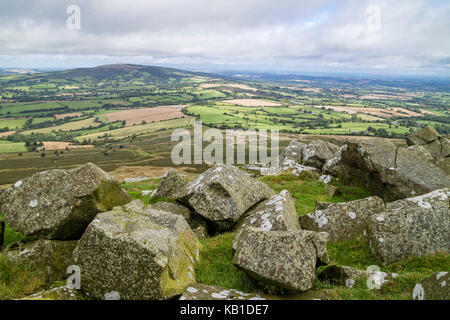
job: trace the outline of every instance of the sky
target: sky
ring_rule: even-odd
[[[450,76],[450,0],[197,0],[1,0],[0,5],[0,68],[48,68],[52,69],[95,66],[116,63],[126,63],[168,66],[193,70],[242,70],[266,72],[335,72],[372,74]]]

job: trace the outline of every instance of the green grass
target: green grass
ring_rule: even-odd
[[[37,276],[36,272],[27,266],[16,264],[6,260],[4,255],[0,253],[0,300],[16,299],[37,292],[44,284],[44,278]]]
[[[232,244],[235,233],[226,233],[215,237],[202,239],[201,238],[202,247],[200,254],[200,262],[196,272],[196,278],[199,283],[221,286],[226,288],[240,290],[244,292],[253,292],[261,290],[257,283],[243,271],[232,264],[233,255]]]
[[[18,143],[8,142],[2,141],[4,142],[0,143],[0,154],[3,153],[17,153],[26,152],[27,150],[25,144],[26,143]]]
[[[21,118],[19,119],[6,119],[0,120],[0,128],[4,128],[7,127],[11,130],[16,129],[16,128],[21,129],[26,122],[27,120],[27,118]]]
[[[313,298],[315,290],[324,289],[330,291],[330,297],[337,299],[360,300],[376,300],[385,299],[389,300],[406,299],[411,299],[411,293],[416,283],[436,272],[450,270],[450,254],[441,253],[417,258],[412,258],[380,268],[382,271],[398,273],[398,277],[386,285],[380,290],[371,290],[367,288],[366,279],[357,279],[355,286],[351,289],[343,286],[338,286],[316,279],[312,289],[305,294],[296,294],[285,296],[282,290],[277,290],[253,279],[242,270],[232,263],[233,256],[232,243],[235,232],[230,232],[213,237],[201,239],[202,247],[200,253],[200,262],[196,271],[196,279],[200,283],[262,294],[275,299],[302,299],[310,294]],[[297,213],[301,215],[313,210],[315,201],[324,201],[343,202],[365,197],[369,194],[363,188],[343,185],[338,182],[332,183],[342,190],[343,195],[331,199],[324,189],[322,184],[312,175],[304,174],[299,177],[289,174],[265,177],[261,179],[277,192],[287,188],[295,198]],[[26,267],[9,263],[0,255],[0,299],[12,299],[36,292],[42,285],[41,281],[32,270]],[[328,243],[327,247],[330,258],[330,264],[350,266],[364,270],[370,266],[378,264],[375,258],[372,254],[367,239],[347,240],[336,243]],[[152,179],[140,182],[122,184],[133,199],[141,199],[146,205],[161,201],[174,201],[170,199],[152,199],[148,196],[142,197],[142,190],[154,190],[161,179]],[[10,227],[6,225],[5,245],[21,240],[27,239],[22,235],[13,231]],[[317,269],[316,275],[323,270],[323,266]]]
[[[356,186],[347,186],[338,182],[330,183],[341,189],[341,195],[331,198],[326,190],[325,190],[323,182],[318,181],[317,177],[309,176],[307,172],[303,172],[300,177],[287,173],[276,176],[267,176],[261,179],[277,192],[287,189],[294,198],[297,212],[300,216],[301,215],[314,211],[316,201],[319,202],[345,202],[364,198],[371,195],[364,188]]]
[[[9,244],[14,243],[21,240],[28,240],[32,239],[32,238],[24,236],[24,235],[20,233],[15,231],[6,223],[5,227],[4,242],[4,247],[8,246]],[[5,220],[2,214],[0,212],[0,221],[5,221]]]

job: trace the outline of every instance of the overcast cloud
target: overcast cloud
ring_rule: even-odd
[[[291,0],[50,0],[1,0],[0,5],[0,67],[50,68],[88,66],[121,62],[204,69],[236,69],[294,71],[325,71],[408,74],[450,75],[450,0],[319,0],[315,1]],[[78,5],[81,10],[81,30],[69,30],[65,24],[70,15],[65,12],[70,4]]]

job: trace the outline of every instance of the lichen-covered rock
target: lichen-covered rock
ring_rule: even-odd
[[[319,140],[313,140],[310,144],[306,145],[303,151],[303,159],[302,164],[308,166],[317,168],[321,170],[326,162],[334,157],[339,148],[339,147],[333,144]]]
[[[199,258],[199,251],[200,243],[182,216],[156,210],[149,206],[145,207],[141,201],[138,200],[122,207],[116,207],[112,211],[100,214],[93,220],[80,240],[74,252],[75,263],[81,268],[82,283],[80,288],[92,298],[103,298],[107,293],[116,292],[122,300],[137,299],[167,299],[182,294],[184,288],[195,283],[195,265]]]
[[[318,210],[300,217],[300,224],[303,229],[329,233],[329,240],[334,242],[346,239],[355,239],[363,237],[366,226],[366,219],[371,216],[385,210],[385,206],[383,200],[378,197],[371,197],[353,201],[333,204],[322,210]]]
[[[333,174],[341,178],[343,182],[358,180],[366,184],[366,186],[372,193],[377,195],[388,201],[403,199],[415,194],[422,194],[438,189],[450,186],[450,177],[438,167],[432,163],[423,159],[420,155],[417,150],[408,148],[398,148],[396,145],[389,141],[377,139],[370,139],[357,143],[349,143],[346,148],[341,149],[337,156],[331,160],[324,167],[324,171],[328,173]]]
[[[251,165],[246,167],[249,170],[257,171],[262,175],[278,175],[291,169],[294,175],[298,176],[303,172],[307,171],[318,175],[322,174],[320,170],[328,159],[332,158],[338,149],[338,147],[330,143],[319,140],[315,140],[308,144],[303,143],[296,140],[292,140],[286,149],[281,154],[278,166]]]
[[[449,201],[448,199],[449,193],[448,189],[442,189],[420,196],[390,203],[387,204],[386,211],[373,215],[368,219],[367,234],[373,252],[378,261],[384,265],[389,264],[406,259],[410,257],[419,257],[435,253],[439,251],[450,252],[450,224]]]
[[[255,279],[266,282],[272,285],[282,288],[295,291],[304,291],[311,288],[314,280],[316,267],[321,264],[327,264],[329,261],[328,254],[326,250],[327,234],[303,230],[297,231],[278,231],[264,232],[255,228],[246,228],[239,239],[237,245],[233,263],[242,269]]]
[[[356,279],[362,276],[366,276],[366,272],[362,270],[356,268],[345,266],[329,265],[318,275],[318,279],[322,281],[327,281],[330,283],[348,287],[350,288],[354,286]]]
[[[222,231],[232,228],[247,210],[256,204],[271,197],[275,192],[264,183],[256,179],[250,177],[249,174],[231,165],[221,165],[212,168],[200,175],[185,188],[185,190],[178,195],[176,200],[191,207],[199,214],[209,221],[217,231]]]
[[[23,243],[17,243],[7,247],[2,253],[5,254],[8,260],[19,264],[28,266],[37,273],[38,277],[46,283],[50,283],[68,278],[67,269],[73,263],[72,254],[77,244],[77,241],[67,241],[47,240],[41,239],[21,244]]]
[[[307,145],[296,140],[292,140],[282,153],[280,158],[282,159],[280,160],[290,160],[299,164],[303,164],[303,150],[304,150],[306,146]]]
[[[426,127],[409,135],[406,140],[409,146],[421,146],[429,151],[434,159],[437,160],[450,156],[449,151],[450,143],[449,139],[441,136],[434,128],[430,127]]]
[[[98,213],[110,210],[115,206],[127,203],[131,200],[127,192],[122,188],[120,183],[94,164],[89,163],[81,167],[67,170],[57,169],[38,173],[28,178],[18,181],[11,187],[5,190],[2,197],[1,211],[9,225],[15,230],[23,234],[42,238],[60,240],[74,240],[79,239],[88,225]]]
[[[174,169],[168,170],[161,180],[159,184],[150,197],[155,198],[174,198],[176,194],[188,184],[189,180],[188,176],[177,172]]]
[[[388,284],[394,281],[398,274],[391,273],[387,273],[379,270],[379,268],[374,268],[373,270],[370,266],[367,270],[361,270],[356,268],[345,266],[330,265],[325,268],[317,277],[322,281],[327,281],[333,284],[344,286],[351,288],[354,286],[356,280],[361,277],[365,278],[367,286],[371,289],[381,289]]]
[[[245,218],[239,225],[238,230],[233,242],[233,249],[236,249],[238,239],[246,227],[253,227],[265,232],[272,231],[294,231],[301,230],[293,198],[287,190],[283,190],[277,195],[272,196],[271,198],[259,204],[253,209],[247,213]]]
[[[442,136],[437,132],[435,128],[429,126],[424,128],[410,134],[406,139],[407,143],[409,146],[416,145],[425,145],[437,140]]]
[[[415,288],[413,290],[412,296],[413,300],[450,300],[450,276],[448,271],[436,273],[425,279],[416,284]]]
[[[183,294],[179,299],[180,300],[238,300],[266,300],[258,295],[250,293],[245,293],[241,291],[232,289],[228,289],[216,286],[205,285],[201,284],[195,284],[188,287]]]
[[[348,171],[346,167],[342,161],[342,153],[346,152],[348,146],[346,144],[341,147],[338,150],[324,165],[322,169],[323,173],[329,175],[331,175],[337,177],[344,176],[347,172]]]
[[[184,217],[194,233],[201,238],[208,236],[207,225],[205,221],[202,217],[186,207],[176,203],[159,202],[151,206],[155,209],[168,212],[180,215]]]
[[[19,300],[57,300],[64,301],[73,300],[77,300],[80,294],[77,290],[67,286],[62,286],[42,291],[22,298]]]

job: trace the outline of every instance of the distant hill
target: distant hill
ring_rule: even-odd
[[[141,80],[146,83],[150,82],[158,85],[177,82],[183,79],[189,79],[196,76],[211,76],[203,73],[193,72],[170,68],[155,66],[149,66],[126,64],[113,64],[89,68],[80,68],[29,75],[23,75],[28,79],[42,79],[47,80],[62,79],[71,82],[99,82],[105,80],[120,81]]]

